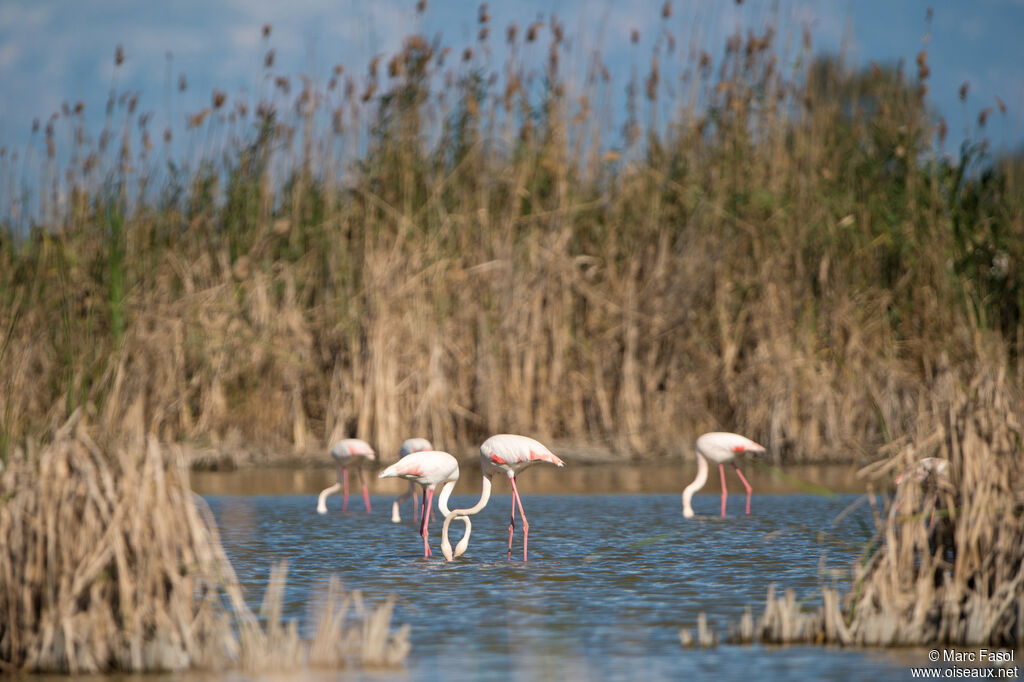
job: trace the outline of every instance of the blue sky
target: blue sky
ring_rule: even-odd
[[[259,92],[265,48],[260,29],[267,22],[274,27],[269,45],[276,50],[276,72],[294,75],[306,73],[325,81],[332,64],[340,63],[361,76],[372,55],[393,52],[406,34],[419,30],[429,36],[441,33],[445,43],[460,48],[476,40],[478,3],[430,0],[424,17],[417,17],[414,0],[393,1],[317,0],[284,3],[277,0],[178,0],[162,3],[133,0],[1,0],[0,11],[0,145],[18,149],[28,142],[33,118],[44,120],[65,102],[84,101],[89,127],[99,130],[112,81],[114,46],[122,44],[127,58],[117,75],[116,88],[139,91],[142,109],[152,110],[158,126],[166,117],[180,125],[186,115],[206,106],[214,86],[234,95]],[[951,136],[946,149],[953,152],[967,129],[975,131],[978,112],[1002,99],[1009,109],[1005,117],[994,111],[986,131],[995,149],[1018,146],[1024,138],[1024,0],[977,0],[969,2],[777,0],[773,2],[673,0],[673,16],[662,25],[661,1],[631,2],[568,0],[490,2],[494,47],[502,45],[504,28],[511,21],[522,27],[555,11],[583,55],[587,46],[601,46],[611,69],[623,74],[634,65],[643,73],[660,27],[667,24],[683,43],[694,38],[713,54],[721,50],[726,35],[739,26],[761,30],[771,17],[779,25],[780,39],[798,41],[802,25],[810,26],[816,51],[838,51],[844,43],[853,62],[906,60],[908,73],[914,73],[914,57],[924,44],[926,8],[935,7],[929,43],[930,101],[947,120]],[[187,74],[190,90],[181,96],[175,87],[179,73]],[[957,90],[965,80],[971,86],[966,106],[958,100]],[[628,37],[633,28],[640,31],[641,46],[632,49]]]

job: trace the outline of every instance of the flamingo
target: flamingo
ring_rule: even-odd
[[[682,493],[683,517],[690,518],[694,516],[691,501],[692,495],[704,486],[708,477],[708,460],[718,463],[722,488],[721,516],[725,518],[727,493],[724,469],[724,463],[731,463],[746,490],[746,514],[750,515],[750,504],[752,489],[735,462],[735,455],[745,452],[765,453],[765,448],[757,443],[739,434],[724,432],[712,432],[701,435],[696,442],[696,451],[698,470],[696,478]]]
[[[538,462],[544,462],[563,467],[564,462],[543,445],[534,439],[520,435],[500,434],[488,438],[480,447],[482,475],[482,490],[480,499],[474,507],[448,512],[442,509],[446,516],[442,532],[442,550],[448,562],[462,554],[468,545],[469,527],[467,517],[481,511],[488,503],[491,491],[491,476],[500,470],[508,476],[513,491],[512,510],[509,527],[508,560],[510,560],[514,527],[515,510],[517,505],[522,519],[524,542],[524,562],[527,561],[528,525],[516,484],[516,476],[522,470]],[[463,518],[467,523],[466,533],[458,544],[453,554],[448,537],[449,524],[455,518]]]
[[[896,485],[900,485],[904,479],[912,476],[918,483],[923,485],[927,483],[934,485],[948,479],[949,461],[943,458],[929,457],[919,459],[915,466],[899,474],[895,480]]]
[[[379,478],[399,477],[420,485],[423,489],[423,497],[421,512],[420,531],[424,544],[424,559],[432,556],[428,540],[429,511],[432,505],[434,491],[437,485],[443,484],[438,501],[439,508],[446,516],[450,513],[447,504],[448,499],[459,477],[459,468],[457,460],[447,452],[429,450],[414,452],[404,457],[381,472]],[[469,521],[467,517],[467,535],[469,534]]]
[[[398,457],[403,458],[411,453],[425,451],[432,451],[434,449],[430,441],[424,438],[411,438],[404,441],[401,446]],[[410,479],[408,490],[393,501],[391,519],[393,523],[401,523],[400,508],[400,503],[409,498],[415,496],[415,483]],[[414,518],[418,509],[414,498],[413,502]]]
[[[950,490],[949,461],[943,458],[931,457],[926,457],[918,460],[914,466],[900,473],[895,479],[897,487],[897,504],[901,503],[902,497],[902,490],[909,480],[914,480],[920,487],[923,493],[931,493],[930,505],[931,509],[928,530],[932,530],[937,509],[939,494],[941,489]]]
[[[348,470],[351,465],[355,467],[362,489],[366,513],[370,513],[371,509],[368,490],[362,472],[362,463],[375,460],[375,453],[371,446],[361,439],[350,438],[341,440],[333,445],[330,452],[335,461],[339,474],[339,481],[321,492],[318,499],[317,511],[321,514],[327,514],[326,498],[343,487],[343,511],[347,511],[348,491]]]

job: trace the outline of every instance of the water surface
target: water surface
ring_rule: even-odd
[[[558,494],[673,493],[679,495],[684,487],[695,478],[696,465],[688,461],[663,464],[595,464],[557,468],[544,466],[531,468],[524,476],[528,490],[534,494],[554,493]],[[337,480],[334,467],[324,466],[319,468],[276,467],[243,469],[232,471],[193,471],[190,476],[192,489],[201,494],[269,494],[280,495],[317,493]],[[811,465],[787,466],[781,470],[757,461],[744,462],[744,473],[756,493],[816,492],[865,492],[868,482],[857,476],[857,468],[845,465]],[[480,472],[478,460],[460,462],[461,476],[455,492],[469,494],[478,493],[480,488]],[[377,479],[375,471],[366,471],[366,478],[371,494],[394,494],[406,489],[407,483],[398,479]],[[704,491],[717,494],[720,489],[717,468],[713,467]],[[743,493],[743,488],[730,467],[726,477],[730,493]],[[352,489],[358,493],[356,480],[353,474]],[[497,486],[507,485],[496,481]]]
[[[835,517],[857,499],[857,495],[754,494],[752,516],[743,516],[743,495],[730,495],[730,517],[718,519],[719,495],[698,494],[693,506],[704,518],[682,519],[679,493],[575,495],[533,493],[531,470],[519,479],[530,528],[529,563],[522,563],[522,534],[517,527],[512,562],[506,561],[507,529],[511,498],[503,481],[489,506],[475,519],[469,553],[450,565],[441,559],[435,523],[432,560],[422,559],[422,543],[405,507],[403,524],[390,523],[390,496],[373,495],[373,514],[364,514],[359,494],[350,499],[350,511],[342,514],[340,498],[329,499],[330,514],[316,515],[316,495],[206,495],[220,526],[223,543],[253,606],[258,607],[273,561],[290,561],[285,611],[309,635],[315,621],[309,605],[311,596],[321,594],[332,574],[341,575],[346,589],[360,589],[374,604],[390,593],[399,597],[393,623],[411,623],[412,651],[404,671],[364,673],[371,679],[462,680],[546,679],[627,680],[676,680],[694,677],[745,680],[833,679],[846,680],[907,679],[907,664],[927,665],[924,655],[815,647],[718,646],[712,649],[682,649],[678,636],[679,627],[694,628],[702,610],[717,631],[739,618],[748,603],[760,614],[768,584],[791,588],[814,604],[822,584],[829,585],[856,556],[871,531],[870,508],[864,503],[834,524]],[[473,484],[454,496],[453,506],[469,506],[477,500]]]

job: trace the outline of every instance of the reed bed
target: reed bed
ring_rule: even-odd
[[[311,643],[299,640],[294,622],[282,626],[280,615],[285,568],[277,566],[265,596],[262,621],[248,608],[205,505],[189,490],[187,472],[180,461],[172,462],[153,437],[139,436],[116,445],[95,441],[79,408],[43,448],[13,455],[0,478],[0,637],[0,671],[61,673],[176,671],[196,668],[222,670],[233,668],[294,671],[297,666],[355,667],[401,665],[408,651],[407,628],[391,630],[392,602],[366,608],[359,593],[345,593],[335,580],[320,607],[323,615]],[[354,612],[359,619],[349,626],[345,616]]]
[[[234,96],[219,89],[182,125],[158,131],[136,93],[111,93],[107,129],[91,139],[82,107],[70,105],[41,123],[26,153],[5,150],[2,187],[42,187],[36,194],[7,191],[0,221],[0,451],[53,427],[81,404],[96,404],[104,427],[114,429],[140,404],[146,430],[164,441],[249,453],[321,453],[324,442],[355,433],[391,453],[404,433],[422,432],[456,450],[498,430],[607,446],[624,458],[674,456],[702,430],[743,428],[784,461],[867,460],[914,424],[937,365],[1006,367],[1008,384],[1021,385],[1024,343],[1021,163],[994,155],[984,138],[986,122],[1007,113],[962,91],[971,138],[956,158],[944,155],[946,123],[928,113],[927,88],[960,86],[930,83],[927,51],[919,52],[915,71],[890,63],[859,70],[814,50],[812,34],[776,15],[731,36],[720,52],[701,42],[697,23],[666,6],[654,37],[637,35],[628,76],[612,74],[599,48],[580,56],[586,37],[570,37],[559,18],[495,28],[483,10],[478,39],[463,47],[415,34],[367,67],[338,64],[323,80],[278,72],[274,65],[272,26],[264,30],[265,67],[257,95]],[[132,57],[119,51],[113,69]]]
[[[947,369],[940,379],[945,389],[933,395],[912,432],[889,445],[891,456],[865,468],[863,474],[889,482],[900,471],[908,471],[891,502],[877,514],[878,531],[855,567],[845,595],[835,586],[822,585],[823,602],[815,611],[802,608],[791,589],[781,598],[770,588],[763,613],[756,621],[749,616],[732,631],[733,641],[810,642],[860,646],[927,645],[942,644],[1017,647],[1024,643],[1024,502],[1021,407],[1021,393],[1008,386],[1005,372],[980,369],[973,376],[960,378]],[[948,470],[942,474],[913,475],[922,457],[938,457],[948,462]]]

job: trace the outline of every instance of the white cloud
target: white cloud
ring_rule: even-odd
[[[253,52],[259,48],[262,42],[262,30],[260,25],[252,23],[248,21],[242,21],[226,28],[229,38],[229,43],[233,49]],[[275,43],[279,43],[281,36],[280,33],[275,37]]]
[[[0,45],[0,71],[12,69],[16,67],[18,61],[22,51],[20,46],[13,42],[7,42]]]
[[[986,23],[979,15],[969,15],[967,16],[959,16],[955,24],[958,28],[959,32],[970,41],[974,42],[984,37],[987,32]]]
[[[0,29],[5,30],[15,28],[19,31],[29,30],[41,27],[50,23],[55,11],[54,7],[42,4],[28,5],[22,5],[12,2],[0,6]]]

